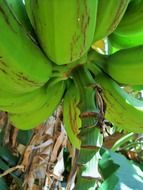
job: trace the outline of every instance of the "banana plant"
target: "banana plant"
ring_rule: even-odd
[[[98,164],[101,157],[100,153],[103,142],[103,135],[105,124],[105,120],[108,120],[118,127],[122,128],[126,131],[139,133],[143,132],[143,106],[142,102],[125,91],[125,85],[143,85],[142,64],[143,66],[142,46],[143,42],[142,39],[143,29],[139,26],[142,26],[142,5],[143,1],[139,0],[135,1],[127,0],[118,1],[112,0],[107,1],[103,0],[72,0],[66,1],[52,0],[25,0],[25,4],[19,0],[1,0],[0,3],[0,103],[0,109],[8,113],[10,123],[17,128],[24,130],[32,129],[44,121],[61,105],[63,109],[63,122],[70,141],[76,153],[75,157],[74,168],[77,174],[74,190],[80,190],[97,189],[102,178],[98,169]],[[108,51],[98,51],[100,48],[91,49],[93,42],[96,46],[98,40],[106,43]],[[118,43],[119,36],[121,43]],[[134,15],[130,14],[134,11]],[[106,54],[100,52],[106,52]]]

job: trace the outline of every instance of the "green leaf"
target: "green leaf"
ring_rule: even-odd
[[[8,190],[8,187],[4,178],[0,178],[0,190]]]
[[[5,171],[5,170],[9,169],[9,167],[1,158],[0,161],[0,169]]]
[[[7,162],[9,166],[13,166],[16,165],[16,164],[18,160],[18,158],[17,157],[12,155],[12,153],[7,146],[2,146],[4,147],[0,147],[0,157]]]
[[[115,151],[119,149],[117,148],[119,148],[123,145],[131,140],[133,140],[133,139],[135,135],[136,134],[132,132],[124,136],[117,141],[115,143],[112,147],[111,150]]]
[[[19,187],[20,189],[22,185],[22,180],[18,177],[16,176],[14,172],[9,174],[14,178],[16,182]],[[0,169],[4,171],[8,169],[9,169],[9,167],[1,158],[0,161]],[[0,179],[1,179],[1,178],[0,177]]]
[[[99,189],[97,190],[110,190],[108,189],[115,190],[141,190],[143,186],[143,173],[139,167],[127,159],[127,158],[120,154],[109,150],[107,150],[103,153],[102,158],[102,159],[99,163],[99,164],[104,180]]]
[[[79,177],[78,179],[77,177],[76,188],[75,186],[74,190],[95,190],[97,187],[97,180],[95,179],[87,178]]]
[[[27,145],[29,142],[33,134],[33,130],[25,130],[27,131],[23,130],[19,130],[18,134],[17,141],[19,144]]]

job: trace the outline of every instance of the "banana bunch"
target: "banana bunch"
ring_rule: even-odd
[[[143,1],[139,0],[108,0],[36,0],[25,0],[25,5],[19,0],[0,0],[0,109],[8,112],[9,117],[11,124],[20,129],[27,130],[35,127],[52,115],[59,104],[63,107],[64,124],[68,135],[71,142],[76,149],[80,149],[79,157],[77,162],[79,169],[78,175],[79,183],[74,189],[87,189],[91,188],[91,182],[96,186],[96,181],[99,176],[96,169],[93,171],[93,164],[97,169],[97,165],[99,158],[99,153],[103,140],[101,132],[104,120],[104,112],[105,118],[127,131],[131,131],[139,133],[143,131],[143,102],[131,96],[120,87],[118,83],[139,87],[143,85],[142,64],[143,66],[143,48],[142,29],[138,26],[142,24]],[[102,39],[108,36],[107,43],[112,45],[112,40],[120,46],[113,48],[111,55],[102,55],[90,49],[92,43]],[[123,50],[119,49],[125,47],[133,47]],[[81,180],[86,185],[81,187]],[[98,86],[103,90],[101,95]]]
[[[23,114],[30,117],[31,113],[35,114],[36,110],[44,110],[45,117],[48,116],[47,110],[49,109],[49,114],[52,113],[58,103],[60,103],[64,89],[64,85],[59,84],[59,88],[56,86],[58,85],[48,80],[51,76],[52,70],[52,64],[50,60],[45,56],[38,44],[34,38],[35,37],[32,26],[27,15],[25,7],[22,0],[2,0],[0,3],[0,26],[1,30],[0,33],[0,110],[4,111],[9,112],[9,115],[15,118],[15,115],[21,116]],[[44,117],[42,113],[41,120],[37,116],[37,121],[42,122]],[[54,97],[56,92],[57,98],[54,103],[51,97]],[[29,128],[35,127],[29,123]],[[15,126],[20,128],[20,126],[15,123]],[[27,123],[23,123],[23,130],[26,124]],[[34,116],[28,122],[34,120]],[[57,91],[59,89],[59,93]]]
[[[78,89],[72,81],[67,86],[64,80],[71,78],[78,66],[83,64],[97,75],[96,80],[105,91],[105,101],[108,105],[107,114],[111,109],[111,104],[115,103],[115,106],[120,107],[114,100],[119,92],[119,102],[126,99],[135,102],[129,98],[128,94],[125,95],[123,90],[111,79],[113,79],[120,83],[131,85],[142,85],[143,81],[142,68],[143,55],[142,57],[143,46],[139,46],[123,50],[119,50],[115,53],[109,56],[104,56],[89,50],[92,43],[109,35],[111,32],[116,33],[124,21],[132,11],[134,3],[136,12],[141,1],[136,1],[125,0],[121,1],[87,0],[72,0],[59,2],[58,0],[45,0],[41,1],[37,0],[25,0],[25,7],[22,1],[12,0],[1,0],[0,5],[1,9],[0,14],[0,26],[1,30],[0,34],[0,109],[9,112],[10,119],[16,127],[26,129],[31,128],[41,122],[49,116],[63,99],[63,110],[65,126],[71,135],[71,141],[75,142],[74,146],[79,148],[80,142],[77,136],[81,123],[79,116],[80,112],[78,105],[80,98],[78,93]],[[111,77],[107,77],[105,73],[100,78],[100,68]],[[114,97],[108,91],[113,88]],[[136,106],[132,105],[133,109],[136,113]],[[135,78],[134,75],[135,72],[139,74]],[[124,100],[125,108],[128,104]],[[69,10],[68,16],[64,13]],[[138,21],[140,17],[136,16]],[[56,73],[59,68],[59,74]],[[107,101],[109,99],[112,101]],[[116,109],[121,110],[121,108]]]
[[[113,32],[116,28],[120,22],[127,8],[130,1],[131,0],[122,0],[124,1],[118,0],[107,0],[109,1],[103,0],[99,0],[98,3],[97,13],[97,17],[96,26],[94,34],[94,38],[93,42],[95,42],[104,38]]]
[[[143,26],[142,28],[143,22],[143,1],[141,0],[134,0],[132,1],[131,1],[127,9],[125,14],[124,14],[123,18],[116,29],[111,35],[109,38],[112,44],[116,47],[123,48],[127,48],[136,46],[141,45],[143,44]]]
[[[55,0],[25,0],[27,12],[29,16],[31,22],[33,26],[38,37],[39,42],[45,53],[52,61],[59,65],[66,64],[73,62],[77,60],[88,51],[92,43],[96,24],[96,19],[98,0],[61,0],[63,1]],[[68,11],[68,16],[67,14]]]

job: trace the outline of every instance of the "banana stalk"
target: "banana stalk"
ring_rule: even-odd
[[[93,87],[93,83],[95,86],[95,82],[92,77],[88,70],[83,67],[79,67],[75,72],[73,76],[73,77],[78,88],[80,93],[80,99],[79,106],[81,113],[80,115],[82,123],[79,135],[78,134],[80,141],[81,139],[81,146],[79,156],[77,161],[78,171],[77,178],[77,182],[74,189],[77,190],[86,190],[91,188],[94,189],[97,187],[97,181],[100,177],[100,175],[98,171],[98,161],[100,156],[99,151],[102,145],[103,137],[100,131],[99,120],[99,115],[101,119],[103,115],[100,115],[100,111],[95,100],[96,92],[94,88]]]

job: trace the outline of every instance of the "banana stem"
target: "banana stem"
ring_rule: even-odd
[[[94,190],[97,186],[97,181],[100,177],[100,175],[98,169],[98,161],[100,157],[99,151],[102,145],[103,139],[103,137],[100,131],[99,120],[100,113],[100,109],[99,109],[96,101],[95,98],[96,95],[95,82],[90,73],[87,69],[82,66],[74,72],[73,77],[78,88],[80,92],[80,101],[79,106],[81,113],[82,126],[80,132],[79,137],[81,141],[81,146],[79,156],[77,162],[78,169],[77,180],[74,190],[84,190],[91,189],[91,186]]]

